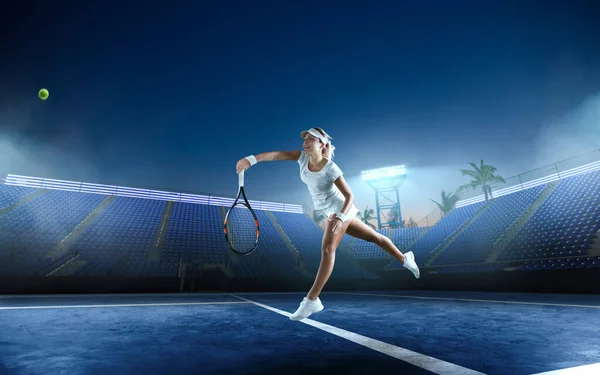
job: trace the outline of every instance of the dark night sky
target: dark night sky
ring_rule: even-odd
[[[441,190],[451,191],[466,181],[457,170],[481,158],[499,168],[499,173],[506,177],[600,147],[600,21],[600,8],[595,1],[338,1],[162,1],[13,1],[0,21],[0,172],[101,183],[233,195],[237,192],[236,161],[247,154],[301,148],[300,130],[314,126],[324,127],[334,138],[337,161],[357,195],[357,207],[374,206],[374,194],[359,179],[360,170],[395,164],[406,164],[410,175],[402,187],[403,215],[419,219],[435,207],[429,198],[437,199]],[[299,178],[297,163],[262,163],[247,172],[246,184],[250,199],[310,204],[308,193]],[[51,96],[46,102],[37,99],[37,90],[48,87]]]

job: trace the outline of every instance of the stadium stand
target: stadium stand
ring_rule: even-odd
[[[11,186],[2,186],[2,196],[9,197],[2,202],[12,202],[13,208],[4,211],[0,218],[0,244],[2,250],[0,257],[0,272],[4,275],[19,276],[39,274],[44,272],[46,267],[51,266],[54,258],[49,254],[56,244],[65,239],[89,214],[106,196],[91,194],[79,194],[58,190],[52,190],[32,191],[28,189],[17,189]]]
[[[540,208],[525,224],[514,239],[507,246],[497,260],[534,260],[538,258],[567,258],[550,262],[526,262],[527,267],[536,266],[551,268],[561,268],[565,265],[593,264],[593,260],[584,257],[582,263],[578,260],[574,262],[570,257],[588,255],[594,241],[598,236],[598,231],[600,227],[600,172],[593,172],[566,178],[560,181],[555,189]]]
[[[4,185],[3,187],[2,194],[0,194],[0,210],[6,210],[10,209],[12,205],[14,205],[26,196],[33,193],[37,191],[37,189],[27,187],[19,186],[14,186]]]
[[[395,245],[402,251],[404,251],[411,247],[412,244],[428,229],[424,227],[409,227],[407,228],[392,228],[392,240]]]
[[[459,273],[496,271],[516,264],[523,270],[583,268],[597,267],[600,248],[599,230],[600,226],[600,171],[589,171],[566,177],[557,181],[510,193],[486,202],[482,201],[456,208],[425,232],[409,249],[415,251],[418,261],[438,273]],[[387,265],[386,270],[403,269],[396,260]],[[490,254],[495,246],[499,246],[497,255]],[[512,238],[507,235],[511,230],[515,232]]]
[[[197,204],[176,202],[174,207],[161,256],[161,258],[175,263],[181,257],[187,261],[198,261],[203,264],[214,265],[227,263],[228,251],[227,245],[223,240],[222,221],[218,206],[212,206]]]
[[[518,268],[521,270],[546,270],[569,269],[595,268],[600,267],[600,256],[586,256],[588,257],[568,258],[548,259],[528,261],[523,262],[521,267]]]
[[[434,260],[431,265],[437,265],[467,263],[479,263],[485,260],[493,245],[522,214],[531,206],[546,186],[539,186],[520,191],[491,200],[489,207],[455,238]]]
[[[357,259],[392,259],[391,255],[379,248],[376,244],[365,241],[361,239],[357,239],[354,241],[352,241],[353,245],[350,250],[350,254]],[[387,235],[387,229],[376,229],[376,233],[377,232],[383,235]],[[351,237],[346,235],[343,237]],[[346,241],[350,242],[350,238]]]
[[[443,217],[433,226],[426,231],[423,236],[419,238],[409,247],[405,250],[414,252],[417,264],[422,265],[430,258],[434,250],[445,242],[447,238],[464,226],[467,222],[475,217],[482,209],[486,207],[486,201],[458,208],[453,210]],[[394,269],[401,268],[399,262],[393,261],[386,269]]]
[[[85,265],[74,272],[73,276],[85,276],[109,275],[114,273],[134,276],[148,274],[145,269],[148,265],[146,261],[151,244],[157,230],[166,201],[153,200],[125,197],[116,197],[96,219],[93,223],[91,223],[72,246],[73,250],[80,253],[82,258],[86,261]],[[155,272],[165,272],[158,267]],[[80,193],[69,193],[76,196]]]
[[[124,196],[107,191],[97,193],[80,188],[78,192],[54,187],[0,183],[0,276],[107,276],[111,275],[177,277],[181,264],[199,263],[202,267],[220,268],[229,278],[240,279],[286,278],[313,279],[319,265],[323,230],[307,215],[301,212],[286,212],[284,205],[271,209],[257,209],[262,234],[259,246],[251,256],[240,257],[229,251],[223,237],[222,223],[229,201],[184,201],[181,197],[148,198],[143,194]],[[431,227],[380,229],[379,233],[389,236],[403,252],[413,251],[422,270],[442,274],[503,271],[527,271],[600,267],[600,171],[588,171],[557,180],[455,208]],[[401,265],[373,244],[344,235],[337,252],[332,279],[376,279],[385,275],[385,271],[401,269]]]
[[[344,238],[350,247],[349,251],[352,257],[362,261],[365,260],[389,260],[393,259],[391,255],[381,249],[376,245],[360,239],[354,239],[349,236],[344,236]],[[426,228],[422,227],[415,227],[413,228],[404,228],[376,229],[376,232],[389,237],[391,232],[391,240],[401,251],[405,252],[420,235],[425,232]]]
[[[255,252],[248,256],[238,257],[239,261],[233,263],[234,273],[241,278],[250,278],[258,279],[266,277],[283,278],[302,278],[303,276],[299,270],[297,257],[293,253],[294,250],[290,249],[278,232],[274,224],[264,210],[254,210],[260,223],[261,238]]]
[[[282,212],[273,212],[273,214],[285,232],[299,252],[305,263],[308,270],[314,274],[317,272],[320,262],[323,231],[315,222],[306,215],[300,215],[292,213]],[[350,257],[346,252],[338,251],[336,257],[336,265],[330,278],[377,278],[373,274],[362,269],[355,260]],[[347,246],[348,239],[340,246]]]

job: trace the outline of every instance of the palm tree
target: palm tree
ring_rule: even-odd
[[[473,169],[469,170],[461,169],[462,175],[470,176],[472,179],[470,183],[460,186],[457,190],[457,194],[470,188],[475,189],[480,186],[484,192],[486,201],[491,197],[493,198],[492,194],[491,183],[496,182],[506,183],[505,181],[501,176],[497,176],[493,173],[498,172],[495,166],[485,164],[482,159],[479,166],[471,162],[469,162]]]
[[[429,199],[432,201],[438,206],[443,216],[449,213],[453,209],[454,209],[456,204],[460,198],[458,194],[452,193],[446,194],[446,192],[442,190],[441,195],[441,203],[438,202],[432,199]]]
[[[411,217],[409,217],[409,220],[403,220],[403,222],[402,223],[404,228],[417,227],[418,227],[418,223],[414,221],[415,220]]]
[[[362,222],[366,224],[370,227],[374,229],[376,229],[374,225],[370,223],[370,220],[374,219],[375,217],[374,215],[375,213],[373,209],[369,209],[367,205],[364,211],[364,213],[358,212],[357,216],[361,219]]]
[[[401,223],[399,223],[399,215],[398,208],[395,206],[391,208],[389,212],[389,222],[392,224],[389,224],[390,228],[396,228],[400,227]]]

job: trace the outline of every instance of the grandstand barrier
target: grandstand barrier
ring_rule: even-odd
[[[201,195],[146,189],[90,183],[35,177],[8,174],[5,178],[1,179],[0,183],[7,185],[28,187],[42,189],[59,190],[84,193],[88,193],[159,200],[220,206],[231,206],[234,202],[236,198],[228,198],[209,195]],[[247,200],[255,210],[263,210],[298,213],[304,213],[303,205]]]
[[[192,290],[220,289],[225,290],[305,290],[309,288],[319,263],[322,231],[309,216],[288,212],[272,212],[276,225],[266,218],[271,212],[256,210],[264,225],[262,243],[265,253],[257,252],[258,257],[247,257],[237,264],[224,264],[227,252],[222,236],[222,217],[218,214],[227,206],[179,202],[174,205],[167,238],[158,263],[147,261],[148,249],[155,236],[166,202],[155,198],[90,194],[77,190],[0,186],[0,207],[13,207],[0,218],[0,229],[9,234],[0,244],[0,270],[15,277],[0,283],[0,288],[31,290],[45,285],[80,291],[99,291],[104,287],[121,285],[120,291],[128,290],[130,280],[144,280],[180,290],[183,281],[177,278],[183,260],[196,259],[211,267],[200,268],[200,277],[192,277]],[[494,199],[458,207],[431,228],[395,228],[391,239],[400,247],[413,249],[418,264],[425,266],[431,250],[448,240],[451,234],[474,217],[480,208],[489,204],[495,207],[486,211],[487,219],[476,225],[472,224],[461,236],[464,240],[446,263],[422,268],[421,279],[417,280],[405,269],[395,272],[364,265],[362,257],[347,258],[348,254],[340,250],[327,290],[350,290],[361,288],[445,289],[450,288],[473,290],[484,287],[497,290],[530,287],[527,283],[532,282],[546,291],[598,291],[600,287],[600,259],[588,250],[592,241],[597,241],[600,228],[600,170],[589,164],[571,169],[546,186],[558,185],[544,203],[517,232],[505,260],[500,252],[499,262],[481,263],[495,241],[510,229],[510,224],[532,207],[532,200],[545,186],[528,187]],[[36,278],[54,270],[65,258],[49,260],[47,251],[60,241],[70,236],[103,200],[115,200],[72,250],[81,252],[81,258],[72,263],[73,268],[84,261],[79,269],[64,268],[48,280]],[[296,260],[276,231],[277,224],[310,265],[310,275],[298,273]],[[367,254],[372,246],[365,242],[343,238],[339,249],[364,249],[368,261],[387,254],[379,251],[377,257]],[[39,197],[15,208],[20,201],[39,193]],[[107,275],[115,280],[106,285],[96,284],[99,278],[106,280]],[[140,290],[151,290],[140,284]],[[227,275],[230,266],[233,273]],[[124,256],[129,251],[132,257]]]
[[[417,227],[430,227],[434,225],[442,219],[443,215],[443,214],[441,210],[442,209],[436,208],[428,214],[422,219],[418,222],[417,223]]]
[[[388,273],[384,279],[361,279],[353,278],[329,279],[324,292],[371,290],[429,290],[546,293],[600,293],[600,268],[582,269],[538,270],[507,271],[501,269],[466,273],[422,272],[420,279],[415,279],[410,272]],[[276,292],[280,291],[305,293],[313,282],[309,279],[275,279],[271,278],[247,279],[232,279],[225,276],[218,270],[204,271],[202,277],[194,276],[185,278],[169,277],[124,277],[120,276],[100,277],[0,277],[0,294],[85,293],[168,293],[191,292]]]
[[[496,183],[491,185],[493,197],[498,197],[519,191],[556,181],[569,177],[581,174],[600,170],[600,149],[580,155],[527,172],[510,177],[505,179],[505,183]],[[456,204],[456,208],[486,200],[484,195],[479,193],[480,190],[472,190],[464,192],[460,195],[462,199]],[[471,196],[475,194],[479,194],[476,196]]]
[[[600,148],[593,151],[570,158],[510,177],[505,179],[505,184],[497,183],[492,185],[492,197],[499,197],[514,192],[541,185],[579,174],[600,170]],[[457,208],[480,202],[485,200],[485,195],[481,194],[479,189],[465,191],[460,193],[461,200],[454,206]],[[437,207],[416,223],[418,227],[429,227],[435,225],[444,216],[441,210]]]

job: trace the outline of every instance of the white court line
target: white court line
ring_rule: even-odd
[[[249,302],[231,301],[229,302],[195,302],[183,303],[162,303],[118,304],[89,305],[59,305],[37,306],[18,306],[0,307],[0,310],[9,310],[32,309],[54,309],[77,308],[94,308],[117,307],[134,307],[157,306],[175,306],[198,305],[213,305],[236,304],[245,304]]]
[[[484,374],[464,367],[415,352],[355,333],[307,318],[302,320],[298,321],[360,345],[403,361],[437,374],[452,375],[482,375]],[[273,307],[243,298],[233,294],[232,296],[287,317],[291,314]]]
[[[569,368],[540,373],[534,374],[532,375],[595,375],[600,374],[600,363],[596,363],[594,364],[586,365]]]
[[[391,297],[400,298],[418,299],[439,300],[459,301],[474,302],[496,303],[507,304],[512,304],[535,305],[546,306],[569,307],[600,309],[600,306],[594,305],[565,304],[535,302],[515,301],[492,300],[482,299],[453,298],[443,297],[435,297],[413,296],[404,295],[386,294],[365,293],[349,292],[330,292],[337,294],[359,295],[366,296]]]

